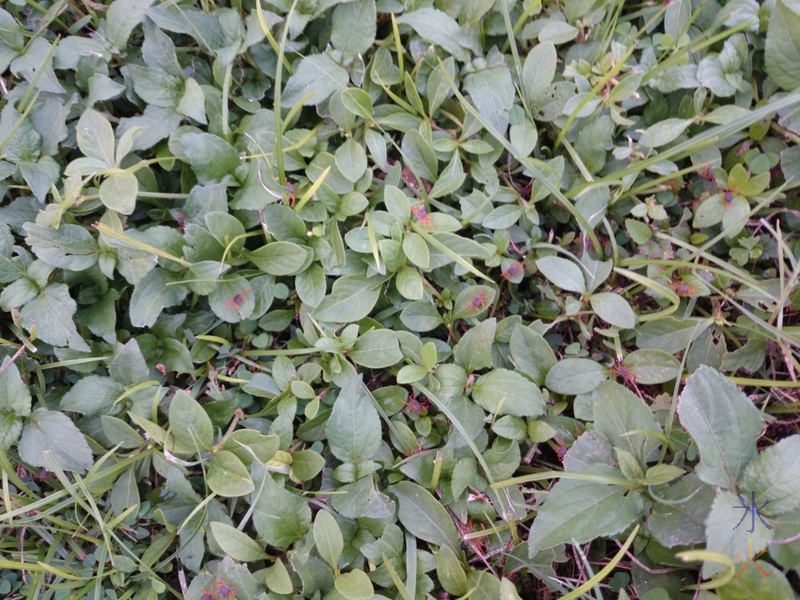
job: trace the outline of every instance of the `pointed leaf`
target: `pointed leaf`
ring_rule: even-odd
[[[47,455],[49,455],[61,469],[83,474],[93,465],[92,453],[83,435],[69,418],[60,412],[40,408],[32,412],[23,429],[18,446],[19,454],[23,461],[33,466],[51,469],[51,465]]]
[[[100,113],[93,109],[86,109],[76,125],[76,131],[78,146],[85,156],[102,161],[108,168],[115,167],[114,151],[115,143],[114,133],[110,122]]]
[[[340,528],[333,516],[327,510],[320,510],[315,518],[313,528],[313,535],[317,550],[322,558],[329,564],[334,571],[338,571],[338,563],[343,551],[344,545],[343,537]]]
[[[349,380],[339,393],[326,426],[326,430],[331,451],[339,460],[356,465],[371,460],[381,443],[381,426],[378,414],[362,383],[361,375]]]
[[[643,401],[623,386],[615,382],[605,381],[600,383],[593,393],[592,402],[596,431],[604,435],[614,447],[630,452],[643,466],[649,459],[651,452],[658,448],[660,444],[658,438],[644,433],[629,433],[635,430],[649,430],[661,433],[661,427],[653,413]]]
[[[413,482],[403,481],[390,487],[390,491],[398,498],[398,517],[401,523],[410,533],[423,540],[439,546],[447,546],[456,553],[459,549],[457,532],[452,519],[442,505],[426,490]]]
[[[538,552],[561,544],[584,543],[599,537],[610,536],[620,533],[633,523],[645,510],[646,504],[641,494],[618,487],[589,481],[566,479],[561,479],[553,487],[534,521],[529,534],[529,557],[535,556]],[[609,466],[602,470],[610,475],[618,477],[622,474]],[[598,470],[602,465],[594,465],[593,470]]]
[[[246,467],[236,455],[227,451],[219,451],[213,455],[208,465],[207,478],[207,484],[212,491],[223,497],[237,497],[251,493],[254,489],[254,485]]]
[[[197,401],[184,391],[178,390],[172,400],[169,411],[170,431],[175,440],[181,445],[199,450],[209,450],[213,444],[214,430],[211,420],[205,410]]]
[[[739,490],[756,491],[756,502],[759,507],[767,502],[762,511],[763,515],[780,516],[800,508],[800,435],[793,435],[762,451],[752,462],[746,466],[739,480]]]
[[[695,470],[698,476],[707,483],[727,489],[736,489],[736,481],[743,469],[756,455],[756,441],[762,430],[762,419],[759,412],[740,390],[723,375],[709,367],[700,366],[688,380],[678,402],[678,412],[682,425],[688,430],[698,447],[700,460]]]
[[[216,521],[212,521],[209,526],[215,540],[226,554],[235,560],[243,562],[249,562],[267,559],[268,557],[263,548],[253,539],[245,533],[225,523]]]
[[[21,310],[21,321],[23,326],[30,331],[35,325],[38,338],[54,346],[62,347],[67,345],[74,350],[89,352],[90,348],[78,333],[73,319],[77,306],[69,293],[68,287],[64,284],[49,284],[34,300],[27,303]]]
[[[281,548],[287,547],[304,537],[311,524],[311,512],[306,502],[300,497],[286,490],[274,482],[270,473],[264,469],[263,474],[263,485],[253,506],[253,522],[257,532],[268,544]]]
[[[472,389],[472,397],[475,402],[487,411],[496,415],[512,415],[520,417],[535,417],[544,413],[545,407],[545,399],[538,387],[517,373],[504,369],[495,369],[481,377]]]
[[[582,294],[586,292],[586,288],[585,279],[581,270],[574,262],[566,259],[554,256],[541,257],[536,261],[536,265],[545,277],[553,284],[564,290]]]

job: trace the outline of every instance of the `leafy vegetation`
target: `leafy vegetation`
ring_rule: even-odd
[[[394,0],[69,1],[9,0],[0,11],[0,308],[4,313],[0,343],[1,594],[4,598],[219,599],[630,598],[791,598],[800,587],[800,440],[798,425],[800,162],[800,1],[684,0],[635,3],[618,0],[401,2]]]

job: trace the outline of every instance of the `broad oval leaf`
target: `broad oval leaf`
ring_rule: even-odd
[[[534,521],[529,534],[529,557],[535,556],[538,552],[561,544],[584,543],[599,537],[615,535],[626,529],[643,513],[647,505],[641,493],[610,485],[589,481],[566,479],[561,479],[553,487]],[[610,467],[595,465],[592,470],[597,474],[606,473],[612,476],[620,477],[621,473]]]
[[[254,490],[254,485],[246,467],[234,453],[222,450],[213,455],[209,463],[206,481],[210,489],[222,497],[236,497],[248,494]]]
[[[327,510],[320,510],[317,514],[313,526],[313,535],[317,550],[322,558],[329,564],[335,572],[338,568],[338,563],[344,547],[344,543],[342,534],[338,524],[332,515]]]
[[[334,323],[345,323],[356,322],[367,316],[376,304],[380,295],[380,289],[371,280],[359,275],[347,275],[336,280],[332,288],[331,294],[325,297],[318,307],[313,311],[313,316],[321,321],[326,321]]]
[[[555,256],[546,256],[536,260],[536,265],[545,277],[553,284],[564,290],[581,294],[586,293],[586,285],[584,276],[579,266],[569,260]]]
[[[255,251],[247,253],[248,259],[260,270],[265,273],[276,276],[295,275],[301,271],[307,263],[309,257],[307,248],[287,241],[276,241],[265,245]]]
[[[603,292],[590,295],[590,304],[595,313],[602,319],[608,323],[623,329],[630,329],[636,326],[637,321],[637,317],[630,305],[623,297],[618,294],[607,292]]]
[[[423,540],[439,546],[447,546],[456,553],[459,549],[457,532],[452,519],[440,502],[435,499],[427,490],[412,482],[403,481],[390,487],[390,491],[398,498],[398,517],[401,523],[410,533]]]
[[[538,387],[517,373],[504,369],[495,369],[481,377],[472,389],[472,397],[476,403],[489,412],[498,415],[511,415],[521,417],[535,417],[544,413],[545,407],[545,399]]]
[[[403,356],[400,350],[397,337],[393,331],[385,329],[378,329],[367,332],[357,340],[348,356],[355,364],[369,368],[385,368],[393,365],[401,361]]]
[[[267,559],[268,556],[262,547],[253,539],[245,533],[225,523],[217,521],[212,521],[209,525],[212,534],[216,542],[226,554],[235,560],[243,562],[247,562]]]
[[[706,482],[727,489],[736,489],[736,481],[743,469],[756,455],[756,442],[762,430],[762,419],[759,412],[737,386],[720,373],[706,366],[700,366],[688,380],[678,402],[678,413],[681,423],[690,433],[698,448],[700,461],[695,470],[698,476]]]
[[[299,496],[288,491],[274,482],[270,473],[265,469],[261,469],[262,484],[253,507],[253,522],[257,532],[268,544],[281,548],[287,547],[296,541],[302,539],[311,526],[311,512],[306,502]]]
[[[596,388],[599,383],[607,379],[608,371],[606,367],[592,360],[583,358],[572,358],[559,361],[550,369],[545,379],[545,387],[550,391],[561,394],[576,395],[590,392]]]
[[[532,329],[519,324],[515,327],[511,335],[509,349],[516,368],[532,379],[538,385],[543,385],[547,374],[557,361],[556,357],[551,347],[541,335]]]
[[[197,451],[210,449],[213,442],[214,430],[212,423],[207,413],[197,401],[184,391],[178,390],[173,397],[169,410],[170,432],[178,443],[189,448],[196,448]]]
[[[52,470],[51,460],[62,470],[84,474],[93,464],[92,452],[82,433],[67,416],[60,412],[39,408],[31,413],[22,431],[18,446],[19,453],[22,460],[30,465]]]
[[[381,443],[381,423],[377,412],[363,384],[360,375],[349,380],[339,393],[326,426],[327,434],[332,454],[342,461],[356,465],[371,460]]]

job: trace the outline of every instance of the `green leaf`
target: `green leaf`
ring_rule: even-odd
[[[623,297],[618,294],[609,292],[594,293],[589,298],[591,306],[595,313],[602,319],[610,324],[618,327],[622,329],[631,329],[635,327],[637,322],[637,317],[630,305]]]
[[[331,294],[325,297],[318,307],[312,312],[313,316],[319,320],[334,323],[347,323],[359,321],[370,313],[380,297],[381,289],[370,280],[360,275],[346,275],[337,279],[332,286]]]
[[[780,86],[786,90],[791,91],[795,89],[800,78],[800,6],[795,0],[777,0],[773,8],[767,31],[765,50],[765,61],[766,69],[771,78]]]
[[[76,125],[76,131],[78,146],[85,156],[102,161],[108,168],[115,167],[115,158],[114,154],[115,140],[111,124],[103,115],[93,109],[86,109]]]
[[[458,596],[463,596],[469,591],[467,577],[461,564],[455,552],[448,545],[442,545],[435,554],[436,562],[436,572],[444,590],[450,594]]]
[[[0,375],[0,449],[7,450],[16,442],[22,430],[22,418],[31,415],[31,396],[28,388],[23,381],[16,365],[12,363],[10,357],[6,357],[3,361],[2,366],[3,371]]]
[[[43,156],[36,162],[21,162],[18,166],[21,175],[30,188],[34,196],[43,203],[52,186],[58,181],[61,169],[58,163],[50,156]]]
[[[675,357],[660,349],[651,348],[634,351],[626,356],[622,364],[632,371],[638,384],[651,385],[676,380],[680,373],[680,363]]]
[[[430,251],[428,245],[419,234],[412,232],[408,232],[403,237],[402,245],[405,256],[416,266],[424,270],[430,268]]]
[[[568,479],[561,479],[553,487],[534,521],[529,534],[529,557],[533,557],[540,551],[565,543],[584,543],[599,537],[612,536],[620,533],[633,523],[646,509],[645,500],[639,492],[632,491],[627,493],[624,488],[588,481]],[[610,467],[600,469],[601,465],[594,465],[593,470],[601,474],[620,477],[620,473]]]
[[[264,435],[252,429],[239,429],[226,437],[223,449],[231,452],[238,456],[244,463],[249,464],[256,460],[265,463],[272,459],[279,448],[280,438],[275,435]]]
[[[685,131],[687,127],[693,123],[694,119],[687,119],[669,118],[658,122],[642,131],[639,143],[648,148],[658,148],[667,144],[673,141]]]
[[[750,561],[743,567],[737,566],[737,574],[740,568],[745,569],[732,580],[716,590],[716,594],[720,600],[749,600],[755,598],[766,600],[780,600],[790,598],[796,595],[785,574],[779,569],[765,560]]]
[[[346,70],[337,64],[327,54],[315,54],[301,59],[287,82],[281,98],[283,106],[292,106],[302,101],[303,105],[318,105],[328,98],[332,93],[346,88],[349,78]]]
[[[545,91],[548,86],[552,83],[556,72],[557,60],[557,54],[554,44],[549,41],[537,44],[528,54],[523,65],[522,77],[522,81],[529,99],[532,99]]]
[[[254,485],[246,467],[235,454],[223,450],[214,454],[208,464],[206,482],[211,490],[222,497],[237,497],[251,493],[254,489]]]
[[[131,323],[136,327],[151,327],[165,308],[178,305],[183,301],[189,290],[182,283],[179,275],[161,268],[155,268],[145,275],[135,287],[131,297],[129,312]]]
[[[33,466],[52,469],[48,456],[53,460],[58,467],[66,471],[72,471],[83,474],[93,465],[92,453],[83,435],[68,417],[60,412],[39,408],[32,412],[25,423],[18,445],[19,454],[23,461]]]
[[[394,518],[394,503],[385,495],[377,491],[371,477],[362,477],[358,481],[343,486],[337,489],[338,494],[334,495],[331,503],[333,507],[342,516],[353,519],[361,518],[380,519]]]
[[[472,46],[471,40],[467,38],[465,33],[455,20],[442,11],[432,8],[423,8],[411,12],[407,12],[397,19],[398,23],[410,25],[420,37],[439,46],[459,61],[468,61],[470,56],[466,49]]]
[[[495,369],[483,376],[472,387],[472,397],[475,402],[487,411],[496,415],[512,415],[520,417],[535,417],[544,413],[545,407],[545,399],[538,387],[517,373],[504,369]]]
[[[256,306],[256,296],[253,288],[248,281],[240,277],[223,279],[209,296],[209,304],[214,313],[224,321],[230,323],[237,323],[251,316]]]
[[[357,340],[348,356],[354,363],[364,367],[376,369],[388,367],[400,362],[403,358],[396,335],[393,331],[385,329],[368,331]]]
[[[425,489],[414,483],[405,480],[388,488],[398,498],[398,518],[403,526],[413,535],[423,540],[438,546],[447,546],[454,552],[458,551],[458,535],[452,519],[443,506]]]
[[[76,412],[86,416],[93,416],[109,412],[115,401],[125,390],[125,386],[108,377],[92,375],[81,379],[74,384],[61,399],[58,407],[64,411]]]
[[[205,184],[218,182],[231,183],[233,174],[240,163],[237,151],[223,139],[210,133],[186,133],[181,138],[182,145],[191,162],[194,171],[199,182]]]
[[[247,253],[248,259],[260,270],[265,273],[276,276],[295,275],[302,271],[308,260],[306,248],[288,241],[275,241],[265,245],[252,252]]]
[[[322,301],[327,290],[326,283],[326,277],[322,268],[317,264],[311,264],[309,268],[299,273],[295,279],[295,288],[300,299],[307,305],[312,308],[317,307]]]
[[[335,153],[335,161],[337,166],[344,177],[350,181],[355,183],[363,176],[367,169],[367,157],[363,146],[351,138],[338,147]]]
[[[434,305],[428,302],[423,301],[406,303],[399,317],[401,321],[409,330],[417,332],[425,332],[436,328],[442,323],[442,319]]]
[[[496,318],[492,317],[484,320],[464,334],[453,350],[453,356],[456,363],[469,373],[484,368],[492,368],[492,360],[491,351],[497,326]]]
[[[413,129],[407,132],[403,137],[401,144],[401,149],[406,163],[411,171],[424,180],[431,181],[436,181],[438,174],[438,159],[433,149],[427,140],[417,131]],[[415,186],[417,179],[413,179]]]
[[[4,142],[2,149],[5,159],[14,164],[18,164],[22,162],[33,162],[39,159],[41,147],[41,137],[31,124],[29,119],[22,119],[21,115],[15,110],[13,103],[8,102],[0,113],[0,141]]]
[[[313,528],[313,535],[317,550],[322,558],[329,564],[334,571],[338,571],[338,563],[343,551],[344,545],[343,537],[340,528],[333,516],[327,510],[319,510],[314,521]]]
[[[281,559],[275,559],[273,566],[266,569],[266,573],[265,582],[270,590],[278,594],[292,594],[295,589],[288,571],[286,567]]]
[[[338,50],[350,55],[365,54],[371,47],[375,40],[376,32],[376,5],[375,0],[357,0],[337,5],[333,12],[332,17],[331,44]]]
[[[426,367],[419,365],[404,365],[398,372],[396,378],[398,384],[407,384],[416,382],[422,380],[428,375],[429,371]]]
[[[121,172],[112,174],[105,178],[101,184],[99,190],[100,199],[106,207],[128,216],[134,212],[136,204],[136,199],[138,195],[138,180],[134,174],[126,172]]]
[[[592,360],[583,358],[572,358],[558,361],[549,371],[545,379],[545,387],[550,391],[561,394],[574,395],[592,392],[600,383],[608,378],[608,371],[604,366]]]
[[[421,300],[424,296],[424,285],[422,277],[418,271],[413,267],[405,265],[397,272],[395,279],[395,285],[399,293],[405,298],[409,300]]]
[[[320,472],[324,466],[325,460],[321,455],[311,450],[300,450],[292,453],[292,459],[290,477],[295,481],[305,482],[314,479]]]
[[[215,541],[226,554],[235,560],[243,562],[252,562],[267,559],[268,556],[262,547],[253,539],[245,533],[225,523],[217,521],[213,521],[208,524]]]
[[[280,548],[284,548],[303,538],[310,528],[311,524],[311,512],[306,502],[300,497],[286,490],[274,482],[270,473],[264,469],[262,470],[263,484],[253,505],[253,523],[260,536],[269,544]]]
[[[643,401],[617,382],[605,381],[599,384],[592,394],[592,401],[595,430],[605,436],[614,447],[630,452],[642,466],[651,459],[651,453],[660,446],[659,438],[637,431],[646,430],[661,432],[661,427],[653,413]]]
[[[65,284],[57,283],[46,286],[36,298],[26,304],[20,312],[22,326],[30,331],[35,327],[38,338],[51,345],[60,347],[68,346],[74,350],[89,352],[90,348],[78,333],[73,318],[77,308],[75,301],[71,298],[68,288]]]
[[[766,504],[761,512],[767,516],[780,516],[800,508],[800,435],[792,435],[765,449],[752,461],[746,466],[740,478],[738,487],[740,491],[756,492],[756,500],[758,507]]]
[[[675,482],[657,488],[658,495],[671,504],[657,502],[647,520],[648,527],[658,541],[669,549],[676,546],[702,544],[705,540],[705,523],[715,497],[714,488],[704,483],[693,474],[687,474]]]
[[[556,357],[552,349],[545,339],[537,332],[520,324],[515,327],[510,338],[509,348],[515,367],[533,380],[538,385],[543,385],[548,372],[557,362]]]
[[[355,115],[365,119],[371,119],[373,114],[373,102],[368,93],[363,90],[356,88],[347,88],[341,92],[341,99],[344,106],[348,111]]]
[[[27,222],[23,226],[27,235],[25,240],[39,259],[53,267],[77,271],[88,269],[96,263],[99,255],[99,248],[95,239],[84,227],[70,224],[63,224],[57,229],[40,225],[32,222]]]
[[[205,111],[205,97],[202,89],[195,79],[190,78],[186,80],[184,93],[176,107],[177,111],[181,114],[191,118],[202,124],[207,124],[207,119]]]
[[[566,259],[554,256],[548,256],[536,259],[536,265],[544,276],[553,284],[564,290],[582,294],[586,292],[586,286],[585,279],[581,270],[574,262]]]
[[[135,430],[123,420],[109,415],[101,415],[100,420],[103,432],[108,439],[112,440],[122,448],[127,449],[132,449],[137,448],[146,444],[146,440]]]
[[[743,469],[756,455],[756,442],[762,430],[762,420],[759,412],[737,386],[717,371],[701,365],[688,380],[678,402],[678,412],[681,423],[690,433],[698,448],[701,460],[694,471],[704,482],[727,489],[736,489],[736,481]]]
[[[477,110],[501,135],[505,135],[509,121],[509,112],[514,101],[515,93],[510,72],[507,67],[503,66],[483,70],[469,75],[464,79],[464,88],[470,95]]]
[[[496,296],[496,292],[494,288],[483,285],[473,285],[462,290],[457,296],[453,305],[453,310],[452,319],[461,319],[471,317],[476,317],[487,311],[492,305]]]
[[[751,495],[743,490],[744,502],[735,494],[725,489],[717,493],[706,522],[706,549],[724,554],[736,562],[746,561],[748,556],[754,556],[764,549],[774,537],[774,529],[767,529],[755,514],[754,530],[750,531],[752,511],[746,514],[744,508],[737,508],[741,506],[750,507]],[[702,570],[702,578],[708,578],[726,569],[724,565],[711,561],[705,561]],[[739,523],[744,515],[744,520]]]
[[[372,583],[368,575],[362,569],[354,569],[338,576],[334,581],[334,585],[337,592],[349,600],[368,600],[374,597],[374,591]]]
[[[177,442],[185,447],[196,448],[198,452],[202,450],[210,450],[213,443],[214,429],[211,421],[207,413],[197,401],[184,391],[178,390],[173,397],[169,410],[170,432]]]
[[[160,68],[152,68],[129,63],[121,70],[133,87],[135,92],[150,106],[168,109],[173,109],[179,105],[183,95],[183,77],[170,74]]]
[[[638,328],[636,343],[639,348],[650,348],[659,349],[671,355],[686,349],[690,344],[713,323],[713,319],[701,319],[697,318],[679,319],[669,317],[648,322]]]
[[[381,444],[381,426],[378,414],[362,382],[361,376],[351,378],[340,392],[326,425],[326,430],[331,451],[340,461],[358,466],[371,460]]]
[[[154,0],[114,0],[108,8],[105,21],[108,38],[118,49],[125,49],[129,37],[134,28],[143,20],[148,8],[152,5]]]

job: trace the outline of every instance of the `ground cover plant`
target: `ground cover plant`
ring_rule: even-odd
[[[800,161],[800,2],[792,0],[626,2],[606,0],[297,0],[165,1],[11,0],[0,7],[0,447],[0,595],[5,598],[222,599],[628,598],[785,599],[800,591],[800,437],[798,433]]]

